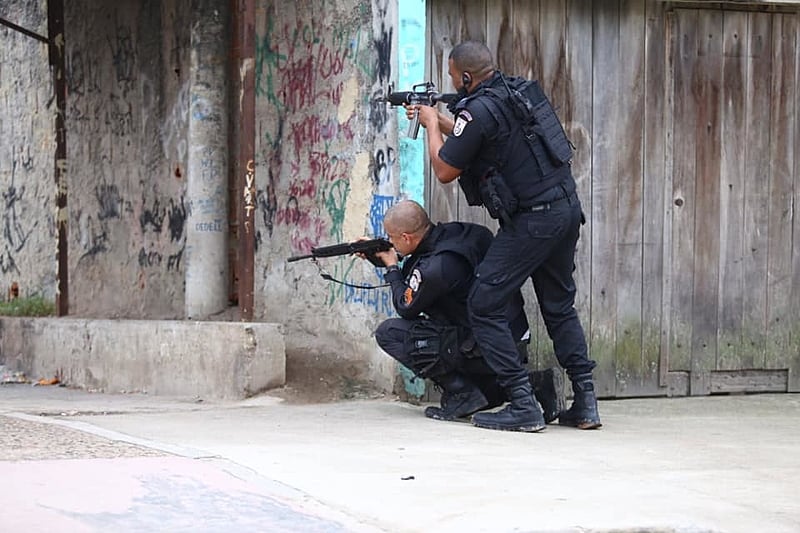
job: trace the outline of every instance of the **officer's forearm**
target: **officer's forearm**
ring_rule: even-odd
[[[441,113],[438,113],[438,122],[441,133],[448,135],[452,133],[454,122],[452,119]]]
[[[448,183],[457,178],[462,171],[453,167],[443,161],[439,156],[439,151],[445,143],[438,125],[427,130],[428,140],[428,147],[433,171],[440,183]]]

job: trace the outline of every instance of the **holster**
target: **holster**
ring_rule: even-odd
[[[518,209],[518,200],[506,183],[502,175],[492,167],[480,181],[479,188],[481,200],[491,217],[495,219],[499,219],[508,224],[511,224],[511,217]]]

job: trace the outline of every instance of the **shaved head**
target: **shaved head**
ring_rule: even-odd
[[[468,72],[478,78],[482,78],[490,72],[494,70],[494,64],[491,52],[486,45],[478,41],[465,41],[455,46],[449,54],[449,59],[452,60],[457,69],[462,72]]]
[[[384,221],[384,225],[387,230],[396,233],[403,233],[414,234],[428,228],[431,224],[429,217],[421,205],[412,200],[402,200],[390,208],[385,214]]]

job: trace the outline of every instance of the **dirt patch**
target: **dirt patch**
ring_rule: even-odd
[[[286,386],[268,391],[268,395],[281,398],[291,404],[327,403],[345,400],[381,398],[386,394],[364,377],[364,371],[355,363],[337,355],[324,355],[293,351],[287,354],[286,363]]]

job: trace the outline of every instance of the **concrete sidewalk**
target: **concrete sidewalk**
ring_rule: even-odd
[[[100,438],[167,454],[175,460],[189,458],[205,469],[209,464],[259,489],[261,497],[276,499],[302,513],[294,518],[295,531],[382,531],[401,532],[448,531],[647,531],[800,532],[800,395],[769,395],[611,401],[600,403],[604,427],[596,432],[551,426],[541,434],[518,434],[479,429],[464,423],[446,423],[425,419],[421,407],[388,399],[291,406],[268,395],[237,402],[213,403],[129,395],[124,396],[89,394],[71,390],[14,385],[0,387],[0,414],[12,414],[20,420],[44,421],[65,431],[78,430]],[[174,530],[243,531],[239,526]],[[0,462],[0,473],[21,464]],[[32,485],[28,499],[40,498]],[[179,501],[169,509],[180,511]]]

